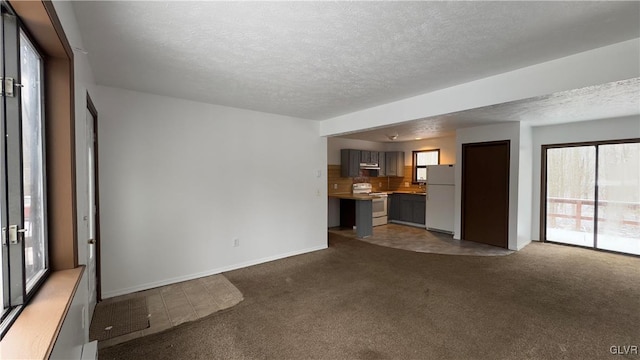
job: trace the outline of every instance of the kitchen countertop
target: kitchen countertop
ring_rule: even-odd
[[[426,194],[426,192],[422,192],[408,191],[391,191],[387,193],[394,194],[403,194],[420,195],[425,196]]]
[[[339,193],[335,194],[330,194],[327,196],[340,199],[341,199],[364,201],[369,201],[371,200],[380,198],[379,196],[375,196],[363,194],[341,193]]]
[[[335,193],[327,195],[330,197],[342,199],[357,200],[365,201],[380,198],[379,196],[362,194],[342,193]],[[426,192],[402,191],[382,191],[378,193],[385,193],[389,195],[394,194],[404,194],[417,195],[426,196]]]

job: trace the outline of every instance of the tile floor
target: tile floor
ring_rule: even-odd
[[[373,235],[363,239],[357,239],[367,242],[378,245],[419,252],[455,255],[494,256],[510,255],[513,251],[506,249],[479,243],[461,240],[454,240],[452,235],[429,231],[423,228],[409,226],[396,224],[386,224],[388,225],[377,226],[373,228]],[[350,229],[330,228],[330,232],[351,238],[357,238],[354,230]]]
[[[134,297],[145,297],[149,313],[150,328],[145,329],[102,341],[98,345],[99,349],[111,346],[140,337],[165,330],[171,327],[209,315],[217,311],[231,307],[243,300],[243,296],[238,289],[221,274],[209,276],[125,295],[107,299],[98,304],[95,311],[100,311],[101,305]]]

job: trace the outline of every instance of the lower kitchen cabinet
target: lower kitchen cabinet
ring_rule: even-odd
[[[415,224],[424,225],[425,223],[426,198],[424,195],[412,194],[391,194],[388,215],[390,221],[397,221]]]

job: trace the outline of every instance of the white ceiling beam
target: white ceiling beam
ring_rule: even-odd
[[[324,120],[320,124],[320,136],[327,136],[343,134],[396,124],[414,120],[513,101],[622,80],[640,77],[640,38],[626,41],[504,73],[405,99]]]

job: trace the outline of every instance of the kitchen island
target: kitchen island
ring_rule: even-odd
[[[362,194],[357,194],[345,193],[343,194],[330,194],[329,197],[337,198],[340,199],[340,227],[356,227],[356,234],[358,238],[364,238],[372,235],[373,231],[372,210],[372,200],[379,197]]]

